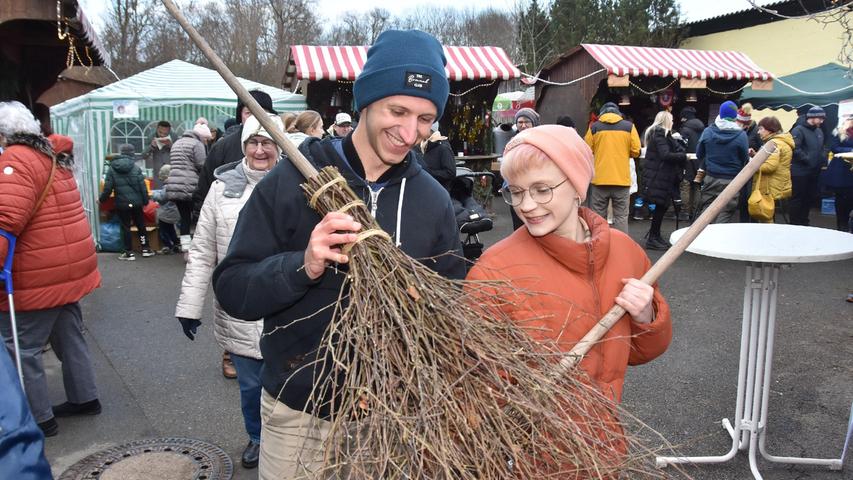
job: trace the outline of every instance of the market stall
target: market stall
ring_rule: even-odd
[[[559,115],[570,115],[575,121],[582,135],[605,102],[613,102],[618,104],[625,117],[634,122],[640,132],[650,125],[656,113],[662,109],[671,109],[676,114],[688,104],[696,109],[698,117],[706,123],[716,115],[719,106],[723,101],[737,98],[749,82],[755,90],[773,88],[773,75],[757,65],[743,53],[731,51],[712,51],[592,44],[583,44],[568,51],[541,72],[536,87],[536,105],[544,123],[553,122]]]
[[[444,115],[439,121],[441,132],[447,135],[453,150],[468,155],[490,154],[490,111],[498,90],[499,82],[520,77],[520,72],[501,48],[488,46],[474,47],[445,46],[444,51],[447,62],[446,70],[450,83],[450,96]],[[300,91],[305,95],[308,108],[320,112],[328,126],[336,113],[343,111],[357,116],[352,107],[352,84],[361,71],[367,56],[368,46],[317,46],[295,45],[291,49],[283,84],[295,92]]]
[[[234,117],[237,97],[217,73],[212,70],[178,60],[174,60],[51,107],[52,124],[56,132],[73,137],[75,144],[75,157],[79,166],[76,175],[84,206],[96,239],[99,238],[99,220],[95,201],[99,193],[99,185],[104,172],[104,161],[107,154],[117,153],[119,144],[126,143],[133,144],[137,152],[143,152],[153,137],[158,120],[167,120],[173,124],[173,134],[179,135],[187,128],[191,128],[197,118],[203,116],[216,126],[222,126],[227,118]],[[272,97],[274,108],[280,112],[305,110],[306,104],[303,96],[248,80],[238,79],[246,88],[263,90]]]

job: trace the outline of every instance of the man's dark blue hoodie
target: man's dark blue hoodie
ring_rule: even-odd
[[[696,151],[697,158],[704,164],[704,168],[708,175],[723,179],[733,179],[749,160],[748,149],[748,140],[744,131],[733,122],[722,120],[718,117],[715,123],[704,130],[699,140]]]
[[[240,214],[227,254],[212,276],[217,299],[226,312],[238,318],[263,320],[264,324],[260,347],[264,360],[261,383],[267,393],[295,410],[313,412],[314,406],[309,400],[323,402],[319,413],[323,417],[329,417],[328,398],[311,400],[316,371],[314,365],[327,354],[319,343],[334,313],[329,306],[337,303],[346,273],[346,265],[329,269],[317,280],[310,280],[303,270],[304,255],[312,230],[320,220],[319,214],[309,207],[300,186],[305,180],[285,157],[256,187]],[[421,167],[411,151],[402,163],[393,166],[375,182],[369,183],[363,178],[364,171],[350,135],[343,139],[308,139],[300,145],[300,150],[318,169],[332,164],[339,169],[353,190],[375,214],[378,223],[406,253],[445,277],[460,279],[466,274],[453,208],[448,192]]]

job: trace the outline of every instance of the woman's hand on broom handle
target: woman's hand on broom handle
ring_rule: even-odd
[[[317,224],[313,230],[304,255],[304,266],[306,274],[310,279],[314,280],[320,277],[329,263],[348,263],[348,256],[342,253],[341,246],[345,244],[354,242],[358,239],[356,233],[363,227],[349,215],[337,212],[330,212]]]
[[[654,317],[654,313],[652,305],[654,290],[651,286],[637,279],[631,278],[621,279],[625,285],[619,295],[616,297],[615,302],[629,313],[636,323],[645,324],[651,323]]]

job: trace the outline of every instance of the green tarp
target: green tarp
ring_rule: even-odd
[[[751,102],[754,107],[759,109],[766,108],[792,110],[807,105],[826,107],[830,105],[837,105],[840,101],[853,98],[853,76],[847,76],[851,71],[837,64],[830,63],[825,65],[778,78],[773,83],[773,89],[769,91],[757,90],[750,88],[744,89],[741,98],[741,102]]]
[[[132,143],[140,154],[149,145],[158,121],[166,120],[173,124],[173,138],[178,138],[185,128],[191,128],[196,118],[204,116],[213,125],[222,128],[226,119],[234,116],[237,102],[236,96],[216,71],[178,60],[174,60],[51,107],[52,124],[56,132],[70,136],[75,142],[74,154],[76,161],[75,175],[84,205],[95,239],[99,239],[99,224],[97,199],[106,155],[117,152],[120,143]],[[241,84],[249,90],[258,89],[270,94],[275,109],[280,113],[286,111],[301,111],[307,108],[304,96],[238,77]],[[114,119],[114,106],[132,101],[139,113],[133,118]]]

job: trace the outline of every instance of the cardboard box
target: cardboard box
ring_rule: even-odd
[[[158,227],[154,226],[146,226],[147,237],[149,242],[149,248],[154,251],[158,251],[162,248],[160,240]],[[132,247],[135,252],[141,252],[141,247],[139,241],[139,237],[137,233],[138,230],[136,226],[131,226],[131,233]]]

